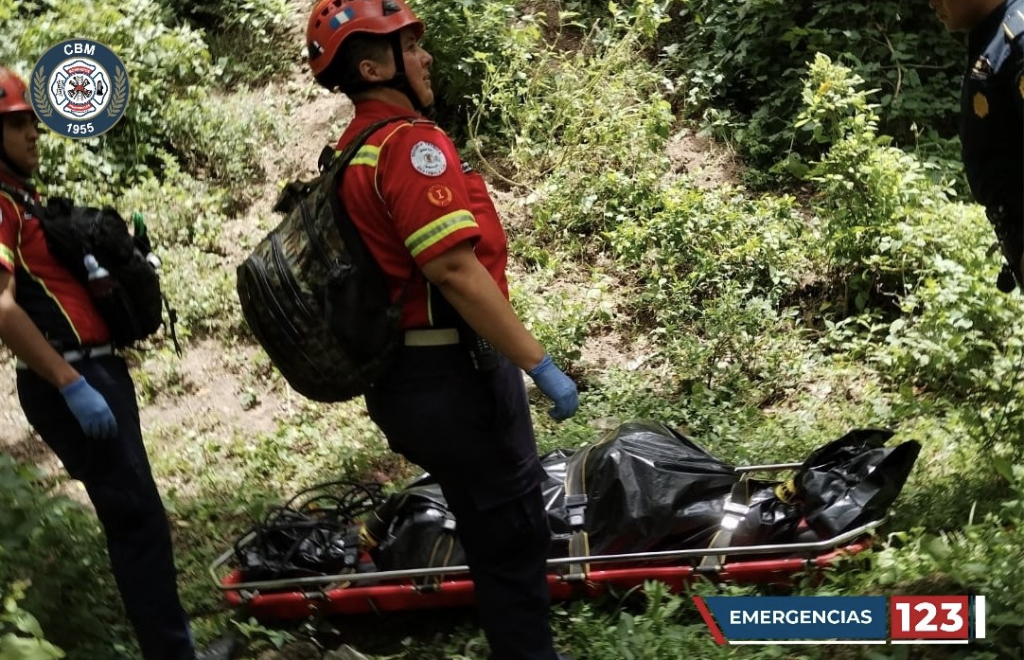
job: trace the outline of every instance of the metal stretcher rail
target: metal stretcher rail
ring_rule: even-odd
[[[885,522],[884,518],[866,524],[827,540],[807,543],[742,546],[677,550],[548,559],[547,567],[618,562],[638,562],[674,559],[703,558],[710,556],[765,555],[783,552],[791,554],[811,554],[833,549],[859,538]],[[219,556],[210,566],[210,574],[217,587],[224,591],[285,589],[295,587],[323,585],[336,585],[340,582],[353,583],[444,575],[448,576],[469,573],[469,567],[464,565],[305,577],[223,584],[217,572],[230,560],[234,553],[232,548]],[[255,534],[250,534],[242,539],[241,544],[247,543]]]
[[[616,563],[634,563],[680,559],[699,559],[710,557],[767,555],[782,553],[807,556],[837,548],[864,536],[886,521],[885,517],[865,524],[829,539],[814,542],[688,549],[606,555],[576,556],[548,559],[548,568],[577,567],[582,565]],[[209,567],[210,575],[218,589],[227,592],[274,590],[327,585],[337,589],[340,582],[348,586],[359,586],[359,583],[390,581],[411,578],[468,574],[470,568],[464,565],[356,573],[225,583],[218,573],[230,560],[235,552],[234,546],[216,558]],[[773,472],[797,469],[803,463],[783,463],[735,467],[736,473]],[[255,531],[241,539],[236,545],[243,547],[255,538]],[[573,579],[587,576],[572,575]]]

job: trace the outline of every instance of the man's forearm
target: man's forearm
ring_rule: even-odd
[[[545,349],[524,326],[507,300],[488,272],[472,253],[468,251],[468,257],[450,261],[443,270],[429,273],[428,278],[433,275],[432,281],[470,327],[521,369],[528,370],[537,365],[544,357]]]
[[[442,293],[471,328],[524,371],[535,367],[544,358],[545,350],[522,323],[504,295],[481,265],[484,277],[454,277],[438,287]]]

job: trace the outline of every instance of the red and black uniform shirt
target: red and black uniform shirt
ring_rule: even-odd
[[[391,123],[376,131],[358,151],[346,171],[339,192],[351,218],[386,277],[393,302],[405,291],[402,315],[403,328],[451,327],[451,307],[419,272],[424,265],[463,241],[471,241],[475,254],[507,298],[507,239],[483,178],[462,162],[450,137],[430,121],[403,121]],[[374,100],[356,103],[356,115],[341,137],[336,148],[342,151],[358,134],[377,121],[391,117],[409,117],[410,110]]]
[[[0,189],[0,268],[15,275],[16,300],[50,343],[60,350],[69,350],[76,347],[105,344],[110,341],[109,331],[92,301],[88,289],[50,254],[40,222],[24,206],[21,199]],[[28,193],[38,201],[38,194],[27,189],[23,182],[0,171],[0,180],[9,186]]]

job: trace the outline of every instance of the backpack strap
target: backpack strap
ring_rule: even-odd
[[[368,139],[380,129],[392,123],[403,122],[410,125],[420,122],[434,123],[412,116],[397,116],[376,121],[361,132],[342,150],[338,151],[328,145],[322,152],[318,162],[318,166],[322,172],[329,166],[341,161],[340,167],[344,168],[351,162]]]
[[[36,211],[40,204],[33,198],[31,193],[27,190],[14,187],[0,180],[0,193],[3,193],[10,198],[17,204],[20,204],[34,216],[40,215]]]
[[[336,186],[340,184],[344,171],[365,143],[375,132],[389,124],[399,121],[415,122],[416,117],[390,117],[373,123],[361,132],[341,151],[328,151],[329,147],[322,152],[320,158],[320,164],[323,168],[324,174],[331,167],[333,172],[331,176]],[[358,241],[363,241],[357,229],[349,217],[343,201],[339,198],[338,210],[345,215],[345,219],[337,222],[338,228],[346,244],[353,244]]]
[[[417,122],[419,118],[411,117],[392,117],[375,122],[365,129],[340,152],[335,152],[328,166],[333,169],[332,179],[336,188],[340,185],[343,173],[349,164],[356,156],[365,143],[374,133],[388,125],[399,121],[406,122],[410,125]],[[336,225],[346,245],[350,245],[363,242],[362,237],[348,213],[343,200],[336,195],[338,204],[335,210],[343,216],[336,219]],[[418,270],[414,269],[412,274],[406,282],[399,297],[392,306],[399,314],[410,285],[415,278]],[[326,149],[321,155],[321,163],[327,154]]]

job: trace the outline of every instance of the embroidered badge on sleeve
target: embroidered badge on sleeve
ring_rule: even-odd
[[[447,162],[444,154],[439,147],[430,142],[424,141],[420,141],[415,144],[411,151],[411,162],[415,170],[427,176],[435,177],[439,176],[445,172],[447,168]]]
[[[444,208],[450,205],[453,199],[453,195],[451,189],[447,186],[443,184],[433,184],[428,190],[428,198],[431,204],[440,208]]]

